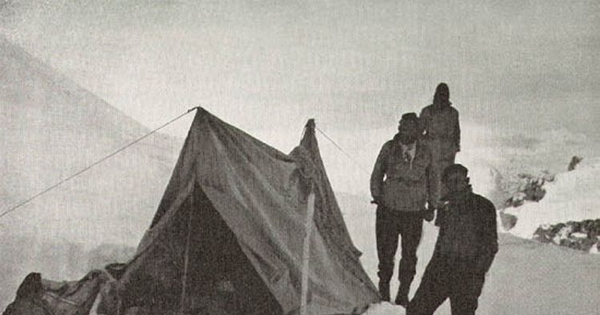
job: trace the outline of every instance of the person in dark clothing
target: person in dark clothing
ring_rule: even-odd
[[[426,269],[419,287],[413,299],[409,303],[406,315],[431,315],[448,298],[450,299],[452,315],[463,315],[474,314],[478,306],[478,299],[482,291],[486,273],[490,268],[498,249],[496,217],[496,212],[492,203],[487,199],[472,192],[467,175],[468,169],[459,164],[453,164],[445,169],[441,180],[447,187],[449,192],[441,201],[443,205],[438,211],[438,221],[440,225],[440,229],[433,255]]]
[[[434,178],[432,190],[433,195],[432,198],[433,203],[431,211],[436,207],[439,200],[445,194],[444,187],[441,182],[441,176],[444,169],[448,166],[454,164],[456,155],[460,150],[461,133],[459,119],[459,113],[449,100],[450,94],[447,83],[440,83],[436,89],[433,100],[433,104],[425,107],[421,112],[419,117],[424,134],[424,143],[429,149],[432,154],[432,158],[433,162],[431,171]]]
[[[370,186],[373,202],[377,204],[376,221],[376,238],[379,263],[378,267],[379,285],[379,292],[383,301],[390,301],[390,281],[393,275],[394,263],[394,257],[396,253],[400,235],[402,248],[398,277],[400,284],[395,303],[404,306],[408,305],[408,295],[416,270],[417,257],[416,252],[421,239],[424,209],[429,197],[430,177],[428,176],[431,165],[431,156],[427,148],[418,141],[421,133],[418,118],[415,113],[408,113],[403,115],[399,123],[398,132],[393,139],[386,142],[383,146],[376,161],[371,177]]]

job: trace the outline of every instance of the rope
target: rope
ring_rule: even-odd
[[[338,149],[348,157],[359,169],[365,173],[365,174],[370,175],[370,172],[363,168],[361,164],[359,163],[346,151],[332,139],[323,131],[320,128],[316,127],[317,132],[318,131],[328,140]]]
[[[135,140],[115,151],[100,159],[88,166],[53,185],[34,195],[0,214],[0,219],[6,215],[18,209],[28,203],[50,191],[68,181],[78,176],[123,151],[167,126],[186,115],[200,107],[198,106],[191,109],[153,130],[145,135]]]

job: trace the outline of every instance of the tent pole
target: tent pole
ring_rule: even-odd
[[[186,243],[184,261],[184,270],[182,280],[182,291],[180,301],[180,306],[179,313],[184,315],[185,299],[186,295],[187,281],[189,265],[189,250],[191,239],[192,219],[194,200],[194,193],[192,192],[190,199],[190,203],[188,220],[187,231]]]
[[[307,315],[308,294],[308,281],[310,254],[310,238],[313,224],[315,195],[311,184],[311,190],[307,202],[307,215],[305,225],[305,237],[303,247],[303,260],[301,286],[301,301],[300,308],[301,306],[300,315]]]

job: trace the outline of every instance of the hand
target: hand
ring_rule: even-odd
[[[434,219],[435,215],[435,210],[434,208],[430,208],[422,211],[422,216],[425,221],[430,222]]]
[[[379,205],[381,204],[381,198],[378,196],[374,196],[370,203],[372,204]]]

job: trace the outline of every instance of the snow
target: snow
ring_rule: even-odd
[[[486,278],[486,283],[479,301],[478,314],[597,314],[595,304],[600,277],[600,256],[549,244],[543,244],[529,239],[539,224],[549,224],[566,221],[600,218],[599,207],[593,207],[600,194],[600,159],[585,158],[575,171],[558,174],[554,182],[546,184],[547,194],[539,203],[528,203],[521,207],[506,211],[518,216],[517,226],[508,233],[499,231],[500,250]],[[467,139],[462,151],[457,157],[457,161],[469,166],[470,176],[475,192],[491,198],[499,209],[508,195],[503,186],[505,179],[499,169],[510,169],[500,161],[504,153],[481,143],[481,139]],[[373,282],[377,283],[377,264],[374,227],[375,217],[375,207],[369,204],[368,195],[354,196],[338,193],[338,198],[350,232],[357,247],[363,251],[361,261]],[[427,263],[430,259],[437,234],[437,228],[426,222],[418,254],[417,274],[411,288],[410,298],[414,295]],[[404,308],[384,302],[372,305],[365,314],[372,315],[405,314]],[[450,314],[449,302],[447,301],[437,310],[436,315]],[[543,166],[537,164],[532,164],[522,169],[536,169]],[[397,287],[397,281],[392,282],[392,297]],[[590,253],[598,253],[595,246]],[[398,252],[396,262],[401,257]]]
[[[136,145],[2,217],[0,223],[0,307],[1,311],[12,300],[19,284],[29,272],[39,271],[47,278],[61,280],[78,279],[91,269],[105,266],[105,261],[97,256],[124,261],[124,256],[120,250],[124,245],[135,246],[147,228],[168,181],[182,141],[159,134],[153,134]],[[126,116],[93,94],[77,85],[0,37],[0,144],[2,151],[0,162],[0,213],[4,212],[145,134],[150,130]],[[103,252],[99,255],[97,251],[101,243]]]
[[[598,283],[600,283],[600,257],[571,249],[520,238],[507,233],[499,233],[499,252],[488,274],[482,295],[479,300],[478,314],[500,315],[507,314],[569,314],[588,315],[597,314],[593,302],[597,300]],[[338,199],[343,210],[346,223],[356,246],[363,251],[361,262],[374,283],[377,283],[377,265],[374,224],[375,220],[375,207],[368,203],[369,197],[353,196],[338,193]],[[417,274],[411,288],[410,298],[417,289],[427,263],[431,257],[437,234],[437,228],[430,223],[425,223],[422,240],[418,250]],[[372,315],[404,315],[404,308],[384,302],[372,305],[365,314]],[[450,314],[450,302],[446,301],[435,314],[446,315]],[[392,283],[392,297],[397,290],[397,282],[394,277]],[[396,264],[401,256],[398,252]]]
[[[547,183],[543,186],[546,191],[545,197],[538,202],[527,202],[520,207],[504,209],[506,213],[514,215],[518,218],[515,227],[507,232],[520,237],[529,239],[540,225],[600,218],[600,208],[598,204],[600,197],[600,158],[592,158],[583,160],[574,171],[557,174],[554,182]]]
[[[2,156],[0,167],[0,208],[3,212],[58,183],[145,134],[150,130],[117,110],[92,93],[84,89],[0,36],[0,116]],[[143,234],[161,196],[175,162],[181,141],[155,133],[129,149],[118,154],[26,204],[0,219],[0,237],[5,238],[15,236],[37,238],[41,241],[57,243],[68,241],[93,246],[105,243],[125,243],[134,246]],[[112,233],[106,233],[107,225],[113,226]]]
[[[400,306],[397,306],[387,302],[382,302],[384,303],[375,304],[370,307],[369,308],[364,314],[367,315],[379,315],[392,314],[401,315],[405,314],[404,308]]]

